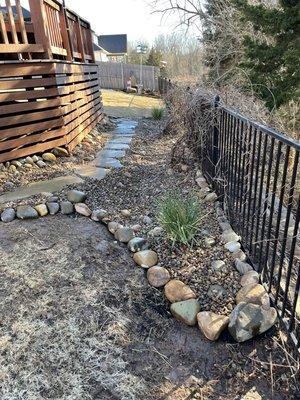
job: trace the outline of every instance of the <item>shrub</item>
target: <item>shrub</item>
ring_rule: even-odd
[[[158,221],[164,229],[171,240],[173,245],[176,243],[180,243],[191,247],[195,242],[197,233],[198,233],[201,221],[201,210],[199,200],[195,194],[190,194],[183,198],[178,192],[171,192],[164,197],[159,203]]]
[[[162,119],[162,118],[164,114],[164,109],[160,107],[156,107],[152,108],[152,115],[153,119],[158,120]]]

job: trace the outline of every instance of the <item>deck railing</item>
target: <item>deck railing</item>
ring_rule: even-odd
[[[28,0],[29,10],[23,9],[21,0],[0,0],[0,60],[12,60],[17,59],[21,60],[42,59],[57,59],[69,61],[90,62],[94,62],[94,56],[90,24],[72,11],[65,9],[60,1],[56,0]],[[29,11],[29,17],[24,18],[24,11]]]

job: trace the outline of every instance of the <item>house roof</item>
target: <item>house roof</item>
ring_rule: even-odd
[[[99,46],[106,50],[109,54],[126,54],[127,52],[127,35],[125,34],[118,34],[116,35],[99,35],[98,38],[98,42]]]
[[[29,21],[31,18],[31,16],[30,11],[23,7],[22,8],[23,16],[25,21]],[[15,16],[19,15],[18,14],[17,11],[16,6],[12,6],[12,11]],[[0,6],[0,11],[5,14],[7,13],[7,8],[2,6]]]

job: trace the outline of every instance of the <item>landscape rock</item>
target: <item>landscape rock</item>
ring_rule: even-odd
[[[149,244],[146,239],[139,237],[135,237],[131,239],[128,244],[128,249],[129,247],[130,251],[135,253],[144,250],[148,250],[149,248]]]
[[[14,160],[10,163],[13,165],[18,168],[22,167],[22,163],[21,162],[17,160]]]
[[[67,197],[68,201],[69,201],[73,203],[82,203],[86,200],[87,196],[84,192],[76,190],[71,190],[67,193]]]
[[[102,209],[97,209],[99,210],[94,210],[92,213],[91,218],[93,221],[98,222],[102,221],[104,217],[105,218],[108,214],[107,211]]]
[[[216,193],[214,192],[207,194],[204,199],[204,202],[209,203],[211,203],[217,200],[218,197]]]
[[[141,229],[142,227],[140,226],[142,225],[136,224],[131,227],[135,233],[139,232]]]
[[[209,297],[213,299],[219,299],[226,295],[226,289],[222,286],[218,284],[215,284],[210,286],[207,294],[208,296]]]
[[[1,214],[1,221],[5,223],[7,223],[11,222],[15,219],[16,215],[16,213],[14,209],[12,208],[6,208]]]
[[[59,203],[55,202],[47,202],[46,204],[48,208],[49,212],[50,215],[54,215],[58,213],[59,211]]]
[[[153,237],[157,237],[162,235],[164,231],[162,227],[156,227],[154,228],[148,232],[148,236]]]
[[[122,211],[121,209],[121,214],[125,217],[130,217],[131,215],[131,211],[127,209],[123,209]]]
[[[204,311],[197,314],[197,318],[198,324],[200,330],[208,340],[212,341],[216,341],[220,335],[227,326],[229,322],[229,317],[222,315],[216,314],[212,312],[208,311]]]
[[[45,168],[47,165],[44,161],[40,160],[36,162],[36,165],[40,168]]]
[[[26,219],[34,219],[38,218],[38,212],[32,207],[28,205],[24,205],[22,206],[18,206],[17,209],[16,213],[18,218],[23,220]]]
[[[56,157],[69,157],[69,153],[67,149],[59,147],[57,147],[53,149],[52,152]]]
[[[236,259],[240,260],[241,261],[246,261],[247,259],[247,257],[245,253],[240,249],[239,250],[233,253],[232,252],[232,256]]]
[[[212,237],[206,237],[204,240],[204,242],[207,247],[211,247],[215,245],[216,244],[216,240]]]
[[[265,310],[261,305],[256,304],[241,302],[235,308],[231,313],[228,328],[230,333],[237,342],[243,342],[252,338],[266,331],[272,327],[275,323],[277,319],[277,314],[275,308],[271,307]]]
[[[226,230],[222,233],[221,238],[222,242],[225,243],[232,242],[236,242],[240,240],[241,239],[239,235],[236,234],[233,230],[229,229],[230,230]]]
[[[236,303],[238,304],[242,302],[249,303],[251,303],[261,305],[265,308],[269,308],[270,306],[270,300],[268,295],[264,288],[261,284],[251,284],[243,287],[239,290],[236,296]]]
[[[173,303],[170,308],[172,315],[178,320],[186,324],[187,325],[192,326],[196,325],[197,319],[197,315],[200,311],[200,306],[197,300],[195,299],[190,299],[184,301]]]
[[[244,262],[239,259],[235,259],[235,267],[238,272],[242,275],[243,275],[248,272],[253,270],[252,266],[249,264]]]
[[[221,228],[223,232],[228,231],[226,230],[231,230],[232,228],[229,222],[225,222],[221,221],[221,222],[219,221],[220,228]]]
[[[3,188],[5,191],[9,191],[13,189],[14,189],[15,185],[14,183],[10,181],[6,181],[3,186]]]
[[[32,169],[33,168],[33,164],[27,163],[26,164],[25,162],[24,167],[28,169]]]
[[[148,216],[144,216],[143,221],[144,224],[149,225],[152,223],[152,219]]]
[[[17,167],[14,165],[10,165],[8,168],[9,172],[11,173],[15,173],[17,171]]]
[[[32,158],[33,162],[36,163],[37,163],[38,160],[39,162],[39,157],[35,155],[33,155]]]
[[[230,241],[232,242],[229,242],[225,244],[225,248],[231,252],[232,253],[233,253],[239,250],[241,247],[240,243],[235,241]]]
[[[215,271],[219,271],[225,266],[225,262],[222,260],[216,260],[211,263],[212,270],[213,269]]]
[[[75,205],[75,209],[79,214],[84,216],[89,217],[91,216],[92,212],[88,206],[84,203],[76,203]]]
[[[164,293],[166,297],[171,303],[175,303],[191,299],[196,299],[196,295],[188,285],[179,280],[171,280],[171,281],[167,283],[164,289]]]
[[[158,258],[157,253],[152,250],[145,250],[137,252],[133,255],[133,258],[136,263],[137,264],[143,268],[148,268],[152,267],[156,265],[158,261]]]
[[[248,285],[251,284],[258,284],[259,282],[259,275],[256,271],[252,270],[245,273],[242,277],[240,282],[243,287]]]
[[[134,231],[131,229],[133,228],[125,227],[120,227],[115,233],[115,239],[123,243],[127,243],[132,239],[134,238]]]
[[[44,204],[39,204],[35,206],[36,211],[38,212],[39,216],[43,217],[47,215],[48,215],[48,210],[46,205]]]
[[[53,153],[44,153],[42,156],[43,160],[46,161],[53,163],[56,162],[57,158],[56,157]]]
[[[149,268],[147,272],[147,278],[150,284],[151,285],[157,288],[161,287],[165,285],[169,282],[170,278],[170,274],[167,269],[158,266],[154,266],[150,268]]]
[[[25,158],[25,163],[33,165],[35,165],[35,163],[32,157],[28,156]]]
[[[117,230],[123,227],[122,225],[117,222],[112,221],[110,222],[109,222],[107,227],[110,233],[115,234]]]
[[[72,203],[73,202],[67,201],[63,201],[59,203],[61,204],[60,205],[61,213],[64,215],[69,215],[73,213],[74,211],[74,207]]]

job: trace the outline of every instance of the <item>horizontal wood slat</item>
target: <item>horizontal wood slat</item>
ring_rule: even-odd
[[[0,64],[0,128],[0,163],[51,149],[56,146],[66,146],[70,149],[74,148],[95,125],[103,114],[102,103],[98,78],[98,66],[93,64],[84,64],[45,62],[36,63],[29,61],[24,63],[12,64]]]
[[[31,53],[43,53],[44,51],[44,47],[40,44],[0,44],[0,53],[26,53],[24,52]]]

